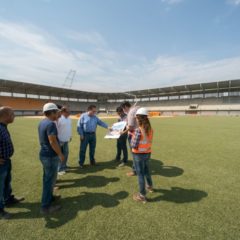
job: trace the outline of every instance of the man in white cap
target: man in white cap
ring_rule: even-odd
[[[57,175],[58,170],[59,160],[64,161],[64,156],[61,150],[57,136],[58,134],[55,122],[58,118],[59,114],[59,110],[57,106],[53,103],[46,103],[43,108],[43,112],[46,117],[40,123],[38,129],[40,145],[41,147],[39,156],[43,167],[43,188],[41,204],[41,213],[48,214],[60,210],[61,206],[59,205],[52,205],[52,203],[60,198],[60,196],[53,196],[53,190]]]

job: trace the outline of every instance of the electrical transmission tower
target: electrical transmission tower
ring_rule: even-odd
[[[76,75],[76,70],[72,70],[72,68],[68,73],[63,84],[63,87],[67,87],[72,88],[72,86],[74,79]]]
[[[135,101],[134,106],[136,106],[138,102],[137,95],[132,94],[128,92],[124,92],[124,94],[128,95],[126,96],[134,97],[134,103]]]

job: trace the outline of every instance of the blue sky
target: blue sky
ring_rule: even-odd
[[[123,91],[186,84],[234,79],[240,78],[240,0],[115,0],[0,0],[0,78],[38,83],[57,86],[62,86],[70,69],[76,70],[76,76],[72,88],[83,90],[94,91]]]

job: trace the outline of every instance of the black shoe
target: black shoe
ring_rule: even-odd
[[[52,198],[52,202],[57,202],[61,199],[61,195],[54,195]]]
[[[42,208],[40,211],[40,213],[45,215],[53,213],[58,211],[62,208],[61,207],[60,205],[54,205],[56,206],[51,206],[47,208]]]
[[[12,196],[6,201],[5,206],[9,207],[13,205],[17,204],[25,200],[25,198],[23,197],[15,198],[17,197]]]
[[[90,163],[91,166],[99,166],[101,164],[94,162]]]
[[[7,220],[11,218],[11,215],[3,209],[1,209],[0,212],[0,219]]]
[[[115,161],[120,162],[120,157],[116,157],[115,160]]]

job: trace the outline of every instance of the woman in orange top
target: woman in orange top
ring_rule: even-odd
[[[133,199],[140,202],[146,203],[146,188],[149,192],[153,192],[153,185],[149,167],[149,161],[151,154],[151,148],[152,144],[153,132],[150,122],[148,118],[148,111],[144,108],[139,108],[136,114],[136,118],[139,126],[135,131],[132,138],[131,144],[133,155],[133,159],[138,177],[139,186],[140,190],[139,193],[134,194]]]

